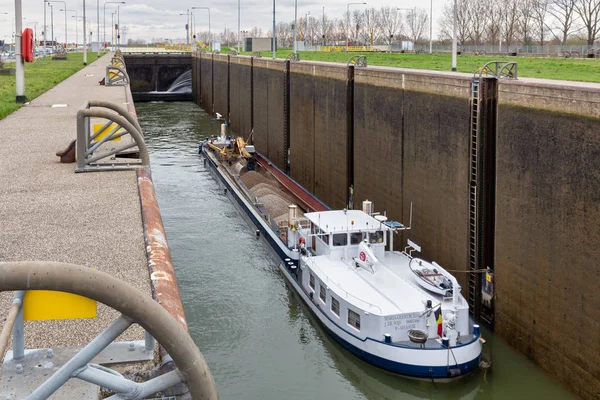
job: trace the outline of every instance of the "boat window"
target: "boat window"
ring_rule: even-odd
[[[378,243],[383,243],[383,231],[375,231],[377,232],[373,232],[369,233],[369,243],[373,244]]]
[[[320,236],[320,239],[327,244],[329,244],[329,234],[325,234]]]
[[[353,245],[358,245],[364,238],[364,233],[362,232],[352,232],[350,235],[350,244]]]
[[[325,302],[326,304],[326,287],[325,289],[324,285],[320,284],[320,298],[324,304]]]
[[[311,234],[316,234],[317,232],[317,226],[313,223],[311,221]]]
[[[333,246],[346,246],[348,238],[346,233],[340,233],[336,234],[333,234]]]
[[[315,290],[315,280],[314,275],[310,274],[309,282],[309,286],[314,290]]]
[[[336,298],[332,297],[331,300],[331,311],[338,316],[340,315],[340,306],[339,302]]]
[[[358,330],[360,330],[360,315],[352,310],[348,310],[348,324],[352,326]]]

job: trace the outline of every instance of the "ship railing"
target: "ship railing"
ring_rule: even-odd
[[[325,282],[328,286],[335,285],[339,290],[345,294],[345,298],[351,297],[366,305],[370,308],[376,308],[379,312],[380,315],[383,315],[382,309],[378,306],[374,304],[368,302],[350,293],[344,289],[336,282],[329,278],[327,274],[325,274],[323,270],[317,266],[316,262],[309,256],[307,261],[311,264],[311,268],[319,270],[325,278]]]

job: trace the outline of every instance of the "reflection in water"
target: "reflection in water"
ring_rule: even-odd
[[[409,380],[378,369],[354,357],[335,342],[323,329],[295,293],[287,287],[276,267],[279,262],[263,238],[256,240],[254,227],[229,197],[225,195],[218,181],[197,155],[197,145],[201,138],[217,133],[218,126],[212,126],[208,115],[193,103],[143,103],[135,105],[151,154],[153,177],[191,334],[205,356],[217,383],[222,399],[438,399],[442,400],[567,399],[573,398],[531,363],[488,332],[483,332],[487,342],[484,352],[493,362],[492,368],[449,384],[438,384]]]

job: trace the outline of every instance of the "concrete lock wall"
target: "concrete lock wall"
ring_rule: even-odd
[[[348,179],[347,156],[346,87],[347,70],[346,66],[324,63],[318,64],[290,63],[290,173],[293,178],[331,207],[342,208],[346,207],[349,184]]]
[[[411,201],[413,205],[412,229],[394,242],[401,249],[408,237],[423,247],[422,256],[455,271],[467,270],[469,245],[470,89],[472,75],[371,67],[354,69],[351,75],[345,65],[292,61],[289,68],[289,114],[285,113],[286,85],[285,61],[230,56],[230,118],[234,132],[253,126],[255,147],[283,170],[285,166],[286,114],[289,118],[290,175],[333,208],[345,207],[349,183],[354,183],[356,209],[365,198],[374,201],[376,211],[386,211],[388,218],[408,224]],[[490,160],[495,161],[496,180],[492,198],[495,212],[492,249],[495,275],[495,328],[497,333],[584,399],[595,399],[600,391],[600,341],[599,296],[593,295],[599,282],[597,262],[600,257],[600,135],[600,87],[589,89],[577,84],[544,84],[521,81],[502,81],[499,85],[497,123],[493,120]],[[201,68],[202,93],[212,80],[212,70]],[[456,273],[466,297],[468,289],[466,273]]]
[[[182,74],[191,69],[192,63],[192,55],[186,55],[124,54],[124,59],[128,74],[131,80],[131,90],[134,95],[137,92],[164,91]]]
[[[201,83],[200,88],[200,100],[199,102],[200,106],[210,114],[214,113],[213,104],[213,87],[214,83],[213,76],[213,53],[201,53],[200,62],[200,77],[195,76],[193,79],[199,79]]]
[[[222,115],[225,119],[229,120],[229,56],[227,55],[214,54],[213,57],[213,96],[214,112]]]
[[[600,109],[600,91],[565,85],[534,85],[517,82],[508,82],[500,84],[497,153],[496,277],[497,287],[496,312],[496,330],[501,336],[551,374],[557,377],[578,396],[587,399],[596,399],[600,390],[600,297],[597,293],[600,252]]]

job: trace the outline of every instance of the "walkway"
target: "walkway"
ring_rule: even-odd
[[[74,174],[75,164],[60,164],[54,152],[65,147],[76,135],[76,113],[86,100],[94,99],[111,101],[121,104],[126,103],[126,87],[107,87],[98,85],[113,55],[109,54],[96,61],[22,108],[0,121],[0,261],[43,260],[74,263],[97,269],[117,277],[150,294],[150,288],[136,175],[133,171]],[[98,304],[98,318],[91,320],[25,322],[25,349],[44,348],[50,346],[70,346],[86,344],[117,317],[118,313]],[[143,340],[143,330],[134,324],[119,340]],[[12,297],[10,293],[0,295],[0,315],[5,315]]]

